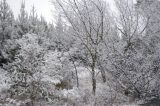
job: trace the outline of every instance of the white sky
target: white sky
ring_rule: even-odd
[[[31,9],[32,6],[34,5],[39,16],[41,15],[44,16],[47,21],[50,22],[54,21],[53,14],[55,14],[51,11],[54,9],[53,3],[52,5],[51,0],[25,0],[26,8],[26,9],[28,12],[29,13]],[[13,12],[15,16],[16,17],[17,17],[20,11],[21,3],[22,0],[6,0]],[[112,10],[113,9],[115,8],[114,4],[114,0],[107,0],[111,6]]]
[[[44,16],[47,21],[50,22],[53,20],[53,13],[52,11],[54,7],[53,6],[51,2],[49,1],[51,0],[25,0],[25,3],[26,7],[25,7],[28,12],[29,13],[33,5],[35,6],[36,10],[36,11],[38,14],[39,17],[41,15]],[[15,16],[16,17],[17,17],[20,11],[21,4],[22,0],[6,0],[13,12]]]

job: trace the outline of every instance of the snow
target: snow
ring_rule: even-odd
[[[60,83],[60,80],[56,79],[55,78],[48,75],[45,75],[45,73],[42,77],[41,81],[45,82],[49,83],[47,82],[51,83],[56,84]]]
[[[8,87],[9,89],[9,86],[7,82],[9,81],[9,79],[6,75],[8,74],[2,69],[0,69],[0,92],[3,90],[7,89]]]
[[[124,106],[139,106],[136,104],[129,104],[127,105],[121,105]]]
[[[81,96],[81,95],[78,89],[76,88],[74,88],[70,90],[63,89],[65,90],[62,90],[62,93],[64,97],[68,98],[72,98],[73,100],[73,96],[75,98],[80,98]]]

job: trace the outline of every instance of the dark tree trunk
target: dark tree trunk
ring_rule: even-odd
[[[74,69],[75,67],[76,79],[77,87],[79,87],[79,83],[78,72],[77,68],[73,60]]]
[[[93,66],[92,69],[92,92],[94,96],[96,93],[96,84],[95,71]]]
[[[99,68],[99,69],[101,73],[103,83],[107,82],[106,81],[106,75],[104,67],[102,66],[100,60],[98,60],[98,63],[97,61]]]
[[[101,73],[102,79],[105,84],[106,81],[106,77],[105,72],[102,68]]]

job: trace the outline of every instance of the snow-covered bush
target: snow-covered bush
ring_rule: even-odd
[[[23,36],[22,39],[18,39],[17,42],[20,48],[15,56],[15,61],[9,64],[11,83],[10,89],[11,91],[11,98],[17,98],[23,96],[23,98],[27,99],[28,98],[32,100],[34,100],[41,95],[38,93],[43,91],[40,90],[42,90],[40,86],[43,84],[40,82],[41,78],[41,72],[42,72],[41,68],[44,64],[43,63],[43,55],[45,51],[38,43],[37,35],[33,34],[27,34]]]

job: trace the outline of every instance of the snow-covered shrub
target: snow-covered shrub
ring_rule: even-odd
[[[33,34],[27,34],[23,36],[22,39],[18,39],[17,42],[20,48],[18,52],[15,57],[15,61],[11,63],[8,65],[10,70],[9,72],[10,72],[11,83],[10,90],[12,94],[11,93],[11,98],[15,98],[15,99],[23,96],[24,99],[28,99],[34,100],[39,97],[40,97],[41,88],[40,86],[42,85],[40,81],[41,79],[41,73],[40,75],[41,71],[42,73],[41,66],[45,65],[43,63],[43,55],[45,51],[44,50],[38,43],[37,35]]]

